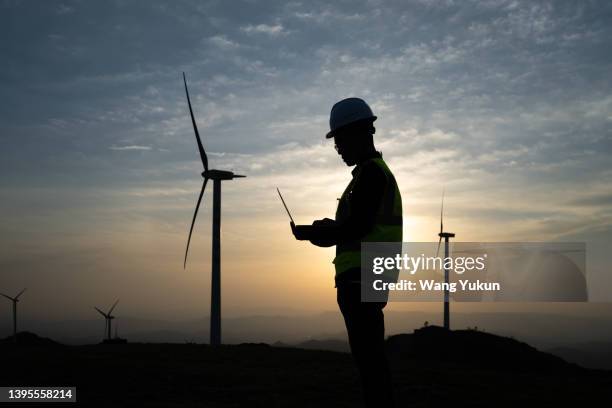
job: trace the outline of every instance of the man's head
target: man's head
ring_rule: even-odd
[[[377,118],[364,100],[357,98],[349,98],[336,103],[332,108],[330,116],[330,132],[325,136],[328,138],[334,138],[335,148],[342,157],[345,163],[349,166],[355,165],[365,156],[374,151],[373,136],[375,130],[373,123]]]

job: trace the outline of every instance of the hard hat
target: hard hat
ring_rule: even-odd
[[[336,103],[332,108],[330,115],[330,132],[327,133],[326,138],[332,138],[337,130],[345,126],[358,121],[367,120],[375,121],[377,118],[373,113],[368,104],[363,100],[359,98],[347,98]]]

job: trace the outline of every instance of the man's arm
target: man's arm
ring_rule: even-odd
[[[325,247],[329,247],[335,245],[335,242],[329,239],[328,235],[324,230],[326,229],[320,227],[329,226],[335,224],[335,221],[327,218],[314,221],[312,225],[295,225],[292,221],[290,224],[293,233],[297,240],[308,240],[316,246]]]
[[[308,240],[317,246],[328,247],[342,242],[359,240],[371,230],[376,220],[376,215],[382,200],[387,180],[383,170],[374,163],[369,163],[364,166],[353,188],[350,199],[351,213],[347,219],[340,223],[330,219],[317,220],[310,226],[294,226],[292,229],[297,239]]]

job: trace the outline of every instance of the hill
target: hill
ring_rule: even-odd
[[[60,344],[48,338],[42,337],[30,332],[24,331],[16,334],[17,339],[16,340],[19,346],[59,346]],[[0,339],[0,345],[15,345],[15,340],[14,336],[9,336],[3,339]]]
[[[350,354],[337,352],[268,346],[264,344],[227,345],[216,347],[194,344],[130,344],[120,345],[0,347],[0,356],[4,369],[0,373],[0,383],[6,386],[41,385],[76,386],[79,406],[205,407],[362,407],[358,376]],[[393,336],[387,341],[398,406],[431,407],[513,407],[586,405],[611,403],[612,372],[585,369],[511,339],[471,330],[442,333],[440,328],[428,327],[407,335]]]
[[[540,351],[526,343],[510,338],[475,330],[454,330],[450,331],[438,326],[430,326],[417,329],[411,334],[403,334],[392,336],[387,339],[387,348],[391,358],[413,360],[439,361],[456,363],[468,367],[482,367],[493,369],[528,371],[576,370],[582,369],[578,365],[567,362],[561,358],[552,354]]]

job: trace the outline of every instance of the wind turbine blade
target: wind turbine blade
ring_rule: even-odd
[[[106,318],[107,318],[107,317],[106,313],[105,313],[98,308],[96,307],[93,308],[97,311]]]
[[[441,207],[440,218],[440,233],[441,235],[443,232],[443,215],[444,195],[444,190],[443,188],[442,197]],[[436,253],[436,258],[438,257],[441,243],[442,236],[440,235]]]
[[[440,233],[444,232],[443,231],[443,215],[444,197],[444,190],[443,188],[442,196],[440,221]]]
[[[16,300],[25,292],[27,288],[25,288],[20,292],[18,292],[20,293],[16,295],[15,298]]]
[[[440,237],[439,240],[437,249],[436,254],[436,258],[438,258],[441,242],[442,237]]]
[[[108,313],[109,317],[110,316],[115,307],[119,301],[119,300],[118,298],[111,308]]]
[[[1,295],[12,301],[16,300],[15,299],[5,294],[1,293],[0,294]]]
[[[195,210],[192,221],[191,225],[187,244],[185,253],[184,264],[184,270],[186,267],[186,262],[191,238],[195,222],[200,205],[205,189],[207,184],[208,178],[205,178],[202,187],[201,191],[199,195]]]
[[[208,171],[208,160],[198,131],[191,104],[187,85],[186,80],[185,74],[183,71],[183,76],[185,89],[191,118],[198,146],[199,151],[205,170]]]

